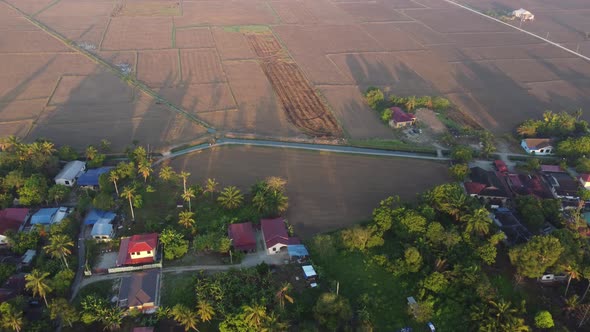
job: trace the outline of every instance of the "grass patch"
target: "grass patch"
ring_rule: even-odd
[[[360,253],[349,253],[340,252],[330,257],[318,255],[313,255],[315,262],[319,264],[319,271],[326,276],[323,280],[327,279],[339,282],[341,294],[350,299],[352,307],[361,295],[367,294],[371,300],[369,310],[376,331],[395,331],[406,326],[412,326],[417,327],[410,317],[406,313],[407,306],[406,297],[416,295],[411,293],[412,286],[406,282],[396,278],[382,267],[369,263],[367,256]]]
[[[194,289],[196,281],[198,275],[194,272],[185,272],[187,273],[170,274],[172,273],[163,274],[161,290],[161,306],[170,307],[180,303],[189,307],[192,308],[196,306],[195,295],[195,289]]]
[[[365,140],[349,140],[348,143],[352,146],[356,147],[371,148],[377,149],[398,151],[411,152],[423,153],[428,154],[436,154],[436,149],[432,147],[415,144],[407,143],[400,140],[371,139]]]
[[[266,33],[270,32],[270,28],[268,26],[264,25],[237,25],[235,26],[229,26],[223,27],[224,32],[225,31],[231,32],[248,33]]]

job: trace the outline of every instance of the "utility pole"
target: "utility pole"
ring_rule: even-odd
[[[339,282],[337,282],[336,295],[339,295]]]

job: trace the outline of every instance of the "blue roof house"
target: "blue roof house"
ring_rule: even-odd
[[[115,219],[116,215],[114,212],[107,211],[95,209],[92,209],[88,214],[84,220],[84,224],[87,225],[92,225],[101,223],[110,224]]]
[[[99,177],[103,174],[108,172],[114,167],[102,167],[98,168],[92,169],[87,170],[84,174],[80,175],[77,180],[77,184],[82,187],[98,187],[99,183]]]
[[[36,224],[49,224],[52,222],[54,215],[58,212],[58,208],[43,208],[31,216],[31,224],[35,225]]]

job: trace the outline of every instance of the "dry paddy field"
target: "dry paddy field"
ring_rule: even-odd
[[[399,95],[445,95],[461,108],[458,120],[473,121],[498,133],[508,132],[525,119],[538,116],[546,109],[558,110],[578,108],[590,104],[590,63],[533,37],[440,0],[297,0],[6,0],[8,4],[0,3],[0,126],[3,134],[14,134],[32,139],[41,135],[66,138],[77,135],[76,145],[90,144],[99,136],[108,134],[110,140],[124,142],[131,136],[163,146],[190,141],[206,132],[203,127],[154,103],[146,109],[149,98],[121,83],[121,92],[112,91],[117,85],[106,86],[99,80],[115,81],[103,68],[27,21],[22,15],[29,16],[113,65],[130,71],[130,75],[192,116],[208,123],[222,133],[255,134],[274,137],[341,136],[355,138],[392,137],[392,133],[365,104],[361,94],[369,86],[378,86]],[[517,4],[535,12],[538,20],[524,27],[566,45],[585,51],[590,48],[584,34],[589,28],[590,5],[584,0],[543,1],[523,0]],[[517,5],[508,0],[460,0],[481,10]],[[127,123],[108,133],[102,128],[91,130],[95,114],[100,114],[105,125],[124,117]],[[53,124],[49,115],[68,111],[69,118]]]
[[[287,218],[295,227],[297,232],[305,237],[318,233],[349,226],[362,220],[368,220],[380,200],[392,195],[398,195],[405,201],[415,200],[417,194],[429,188],[447,181],[446,165],[434,162],[406,159],[397,159],[324,153],[286,149],[250,147],[218,147],[176,158],[171,161],[171,165],[177,171],[187,171],[191,173],[190,183],[202,183],[208,178],[214,178],[223,186],[235,185],[244,190],[248,190],[253,183],[268,176],[280,176],[288,179],[287,194],[290,198]]]

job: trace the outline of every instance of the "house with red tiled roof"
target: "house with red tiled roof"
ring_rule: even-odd
[[[4,245],[7,244],[6,232],[11,231],[18,232],[27,219],[29,215],[29,209],[25,208],[8,208],[0,211],[0,245]]]
[[[120,248],[116,264],[118,266],[130,265],[149,264],[154,262],[157,250],[158,234],[154,233],[142,234],[121,238]]]
[[[472,167],[470,170],[470,180],[463,183],[466,193],[470,196],[478,198],[482,201],[494,205],[504,205],[511,197],[505,180],[506,176],[504,173],[485,170],[479,167]]]
[[[230,224],[228,228],[228,236],[232,241],[233,248],[244,252],[252,252],[256,251],[256,239],[253,227],[251,222],[246,222],[244,223]]]
[[[277,218],[273,219],[261,219],[261,226],[263,238],[267,252],[267,254],[275,254],[279,252],[283,249],[286,249],[288,245],[299,244],[300,242],[298,238],[294,238],[289,237],[285,223],[285,220],[282,218]]]
[[[590,174],[580,174],[580,175],[578,178],[579,181],[582,186],[586,189],[590,190]]]
[[[417,117],[413,114],[408,113],[403,111],[401,108],[397,107],[393,107],[389,109],[392,111],[392,116],[390,122],[389,120],[389,125],[394,128],[399,128],[412,125],[415,124],[416,118]]]

